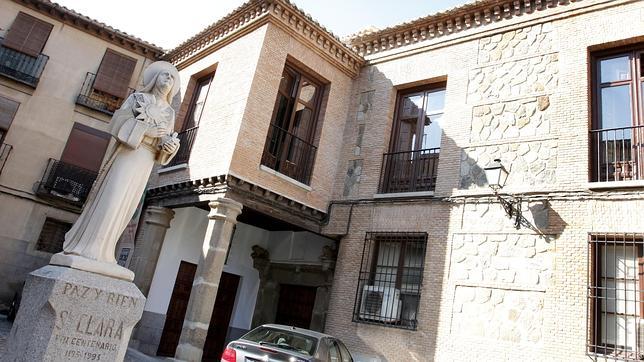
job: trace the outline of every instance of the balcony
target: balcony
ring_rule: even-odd
[[[97,176],[97,172],[85,169],[77,166],[53,159],[49,159],[47,167],[42,179],[37,186],[36,192],[39,196],[65,202],[74,206],[81,207],[85,202],[93,184]]]
[[[415,192],[434,191],[436,183],[436,179],[440,148],[432,148],[413,151],[396,152],[383,154],[383,160],[378,191],[379,194],[392,193],[404,193]]]
[[[88,72],[83,83],[81,90],[76,100],[76,103],[97,111],[110,115],[111,115],[120,107],[124,100],[123,98],[111,95],[94,89],[94,85],[96,74]],[[133,93],[134,89],[128,87],[128,95]]]
[[[199,127],[197,126],[183,131],[178,134],[178,138],[180,141],[180,147],[176,155],[166,167],[170,167],[180,165],[188,162],[193,144]]]
[[[595,130],[590,131],[592,173],[591,178],[591,182],[615,182],[644,180],[644,125]]]
[[[314,145],[299,137],[275,125],[271,124],[268,134],[265,149],[262,156],[262,165],[266,166],[280,173],[306,185],[310,184],[313,167],[317,149]]]
[[[2,171],[11,152],[13,147],[10,145],[4,143],[0,145],[0,173],[1,175]]]
[[[33,57],[6,47],[2,46],[4,39],[0,37],[0,74],[4,76],[34,88],[37,86],[41,75],[49,58],[47,55],[41,54],[37,57]]]

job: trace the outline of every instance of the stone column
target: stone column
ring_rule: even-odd
[[[236,223],[236,219],[242,209],[243,205],[233,200],[226,198],[220,198],[209,203],[210,209],[208,225],[204,239],[203,248],[195,276],[179,342],[175,355],[175,359],[183,361],[201,361],[205,342],[216,297],[219,283],[228,249],[230,244],[233,228]]]
[[[148,206],[144,213],[144,219],[140,230],[137,236],[134,253],[130,264],[130,268],[135,274],[134,283],[146,297],[150,288],[151,283],[157,264],[163,242],[171,221],[174,216],[174,211],[167,208],[155,206]]]

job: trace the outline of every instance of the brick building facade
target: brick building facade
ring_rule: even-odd
[[[499,360],[639,360],[643,357],[644,224],[641,211],[644,204],[644,2],[629,0],[481,0],[390,28],[360,32],[343,43],[287,0],[252,0],[163,56],[181,70],[183,101],[176,121],[183,151],[171,165],[153,172],[130,266],[148,301],[132,345],[147,353],[189,358],[215,355],[222,343],[261,323],[278,321],[321,330],[342,338],[358,361]],[[509,173],[506,183],[494,192],[484,171],[498,160]],[[296,304],[308,306],[299,315],[285,313]]]

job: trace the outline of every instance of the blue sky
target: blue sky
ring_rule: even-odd
[[[172,0],[119,0],[99,1],[77,0],[53,0],[58,3],[121,30],[168,49],[172,48],[217,20],[245,2],[241,0],[186,0],[179,2]],[[467,0],[291,0],[337,36],[342,37],[356,32],[369,26],[374,26],[380,29],[424,16],[468,2]]]

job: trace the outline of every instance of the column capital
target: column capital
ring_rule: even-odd
[[[234,200],[227,198],[220,198],[209,202],[210,211],[208,215],[208,219],[218,219],[231,222],[236,223],[237,216],[241,213],[243,206],[242,204]]]
[[[175,212],[171,209],[163,207],[157,206],[147,206],[145,210],[145,223],[151,224],[155,224],[167,228],[170,226],[170,221],[174,218]]]

